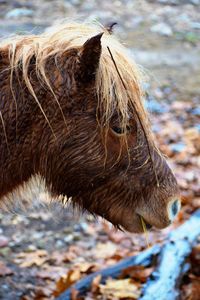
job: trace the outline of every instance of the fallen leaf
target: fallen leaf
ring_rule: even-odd
[[[200,266],[199,268],[200,264],[200,243],[196,245],[193,249],[191,254],[190,255],[191,262],[193,271],[194,274],[200,277]]]
[[[81,273],[89,274],[93,272],[97,271],[98,266],[96,264],[92,263],[85,262],[81,262],[81,264],[77,264],[76,267],[78,268]]]
[[[53,286],[47,285],[49,286],[40,286],[36,287],[34,291],[35,295],[34,300],[36,300],[45,299],[42,297],[49,297],[46,299],[50,299],[48,300],[53,299],[50,297],[53,297]]]
[[[137,284],[133,283],[131,279],[127,279],[115,280],[110,279],[108,280],[107,280],[105,285],[100,285],[100,290],[101,294],[107,297],[112,297],[108,299],[112,299],[115,297],[121,299],[123,298],[138,299],[140,295],[140,284]]]
[[[97,293],[98,290],[99,292],[99,287],[101,280],[102,276],[100,274],[98,275],[94,278],[92,282],[91,289],[92,293]]]
[[[108,243],[98,243],[95,250],[96,252],[96,257],[99,258],[108,258],[114,255],[117,249],[117,247],[114,243],[110,242],[106,242]]]
[[[148,268],[146,268],[143,266],[135,266],[125,269],[122,273],[121,278],[127,277],[128,276],[135,280],[139,281],[143,283],[145,283],[147,279],[153,271],[153,269],[152,267]]]
[[[73,261],[74,259],[75,261],[76,255],[74,252],[70,251],[69,251],[66,253],[60,253],[59,251],[55,251],[51,254],[51,258],[50,258],[53,264],[56,265],[60,266],[63,262],[67,262],[66,263]]]
[[[56,288],[54,292],[54,296],[58,296],[67,289],[75,282],[81,278],[80,270],[76,269],[75,270],[71,270],[65,275],[61,276],[59,280],[58,280],[56,284]]]
[[[18,254],[16,260],[15,258],[15,262],[21,266],[21,267],[25,268],[33,266],[33,265],[40,266],[45,263],[48,259],[47,255],[47,251],[43,250],[39,250],[32,252],[28,253],[24,252]]]
[[[57,281],[60,277],[66,274],[66,267],[62,266],[62,267],[47,265],[45,265],[44,269],[40,269],[36,274],[36,277],[43,279],[48,279],[53,281]]]

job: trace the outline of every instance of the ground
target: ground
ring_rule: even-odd
[[[118,22],[115,32],[120,38],[132,51],[136,61],[143,67],[148,79],[145,88],[147,92],[147,100],[146,104],[151,113],[152,126],[161,149],[169,158],[170,163],[177,177],[183,196],[183,208],[174,225],[160,232],[153,229],[149,234],[149,244],[162,243],[165,239],[168,232],[188,218],[192,212],[200,206],[200,19],[200,1],[196,0],[191,1],[177,0],[144,1],[140,0],[132,1],[89,1],[82,0],[58,1],[8,1],[0,0],[0,37],[5,38],[8,34],[21,33],[28,31],[39,32],[51,24],[64,18],[76,18],[80,16],[84,19],[97,20],[105,24],[112,21]],[[123,258],[137,253],[147,248],[145,235],[131,234],[115,231],[108,223],[90,216],[73,214],[71,210],[53,206],[49,208],[36,207],[31,212],[18,214],[4,213],[0,214],[0,300],[15,300],[52,299],[73,282],[89,273],[114,263]],[[180,296],[182,300],[200,300],[200,243],[193,250],[190,260],[192,266],[189,272],[183,277]],[[122,293],[120,297],[114,288],[111,298],[106,293],[105,289],[97,284],[95,297],[90,291],[84,299],[116,299],[128,297]],[[142,281],[139,277],[135,284],[138,292]],[[153,269],[146,269],[143,275],[145,279]],[[120,284],[116,281],[115,286]]]

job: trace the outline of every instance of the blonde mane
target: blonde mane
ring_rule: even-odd
[[[46,73],[46,62],[49,57],[61,55],[68,50],[74,48],[79,50],[88,39],[99,33],[104,32],[101,40],[102,44],[102,52],[99,67],[96,78],[96,88],[99,99],[99,105],[101,105],[104,113],[103,124],[109,124],[111,116],[116,109],[122,117],[122,126],[126,127],[129,117],[131,111],[136,111],[145,130],[147,135],[150,134],[148,117],[143,104],[143,93],[141,89],[141,83],[142,79],[141,72],[123,45],[104,27],[98,24],[74,23],[66,23],[51,27],[43,33],[39,35],[16,36],[4,41],[0,43],[0,50],[8,49],[9,53],[11,74],[11,85],[13,70],[19,67],[19,63],[22,65],[23,77],[30,92],[42,111],[46,120],[51,128],[50,120],[48,120],[35,93],[28,76],[28,68],[32,57],[34,56],[36,60],[36,68],[38,77],[41,81],[44,84],[54,93],[49,83]],[[116,68],[112,60],[107,47],[109,47],[117,64],[117,67],[125,84],[126,90],[116,70]],[[58,99],[56,99],[56,100],[62,112]]]

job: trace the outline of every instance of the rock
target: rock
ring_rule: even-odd
[[[6,236],[1,235],[0,238],[0,248],[6,247],[7,246],[9,242],[8,238],[4,237]]]
[[[81,0],[70,0],[69,2],[74,6],[82,5],[81,4]],[[65,2],[68,2],[68,0],[67,1],[65,0]]]
[[[184,178],[188,181],[191,182],[195,180],[195,175],[193,171],[188,171],[184,174]]]
[[[44,232],[34,232],[32,236],[32,239],[35,240],[43,239],[43,238],[45,234]]]
[[[128,26],[131,28],[135,28],[139,26],[143,21],[144,23],[144,18],[141,16],[135,16],[130,20],[132,21],[128,22]]]
[[[10,247],[2,247],[4,248],[0,248],[0,256],[7,258],[11,255],[11,251]]]
[[[55,247],[58,249],[63,247],[64,245],[63,241],[61,240],[57,240],[55,244]]]
[[[190,3],[194,5],[200,5],[200,0],[189,0],[189,4]]]
[[[81,235],[77,233],[74,233],[73,239],[74,241],[78,241],[81,240]]]
[[[88,224],[86,222],[82,222],[80,223],[81,229],[85,232],[87,232],[88,228]]]
[[[25,17],[29,17],[33,15],[33,10],[25,8],[16,8],[10,11],[6,14],[6,18],[14,18]]]
[[[163,105],[154,99],[149,99],[149,101],[146,101],[145,104],[146,107],[150,112],[158,114],[164,113],[168,111],[167,107],[164,105]]]
[[[196,29],[199,30],[200,28],[200,22],[191,22],[190,25],[192,29]]]
[[[178,5],[180,1],[178,0],[158,0],[158,2],[162,4],[173,5]]]
[[[186,148],[186,147],[185,143],[181,142],[177,143],[175,143],[170,145],[170,147],[174,154],[175,153],[179,153],[185,150]]]
[[[200,124],[197,124],[193,127],[198,130],[199,134],[200,132]]]
[[[164,95],[163,91],[159,88],[156,88],[154,92],[155,97],[158,99],[163,99]]]
[[[71,243],[73,241],[74,237],[72,234],[68,234],[68,235],[64,237],[64,242],[67,243]]]
[[[33,252],[37,250],[36,246],[31,244],[32,245],[28,245],[27,250],[26,248],[25,252]]]
[[[165,23],[161,22],[162,23],[158,23],[154,25],[151,27],[151,31],[159,34],[163,36],[172,36],[173,34],[173,32],[170,26]]]
[[[191,111],[192,114],[198,116],[200,116],[200,107],[195,107],[197,108],[193,108]]]
[[[200,4],[200,0],[158,0],[159,3],[169,5],[182,5],[189,4],[198,5]]]
[[[190,18],[187,13],[183,13],[179,15],[178,15],[176,19],[177,21],[182,23],[189,24],[190,22]]]

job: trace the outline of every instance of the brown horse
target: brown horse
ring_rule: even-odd
[[[101,26],[73,23],[53,27],[39,36],[31,35],[21,37],[15,37],[0,43],[0,205],[9,204],[11,194],[25,186],[31,178],[40,177],[45,183],[46,187],[54,198],[71,197],[74,205],[109,220],[113,224],[133,232],[142,231],[141,216],[147,224],[159,228],[169,225],[176,215],[180,207],[179,192],[176,180],[165,159],[156,147],[146,112],[143,105],[143,94],[141,88],[141,73],[123,46],[111,35],[109,30]]]

